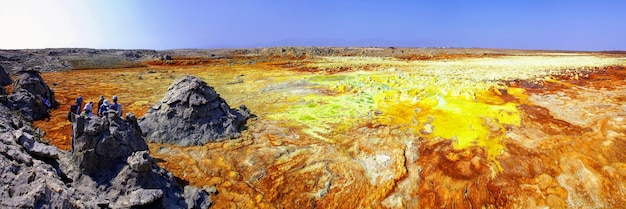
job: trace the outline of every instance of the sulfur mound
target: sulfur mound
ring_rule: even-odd
[[[144,132],[147,141],[159,143],[166,143],[175,144],[183,146],[202,145],[208,142],[217,141],[240,136],[246,122],[250,115],[249,111],[245,106],[241,106],[239,110],[231,109],[224,99],[220,97],[216,91],[205,82],[198,78],[193,76],[185,76],[175,81],[169,88],[163,99],[158,103],[149,109],[145,116],[139,119],[139,124]]]

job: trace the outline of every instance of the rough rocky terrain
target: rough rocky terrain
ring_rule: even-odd
[[[102,49],[67,48],[57,48],[53,49],[35,49],[13,50],[0,50],[0,65],[4,65],[10,75],[27,68],[42,67],[38,70],[44,72],[61,71],[72,69],[114,68],[133,67],[141,66],[140,62],[159,58],[163,55],[154,50],[126,50]]]
[[[239,110],[231,109],[224,99],[220,97],[216,91],[205,82],[198,78],[193,76],[185,76],[176,80],[169,88],[163,99],[158,103],[149,109],[145,115],[139,119],[139,124],[149,142],[177,144],[182,146],[201,145],[210,142],[239,137],[250,114],[248,110],[245,106],[241,106]]]
[[[141,132],[134,116],[130,113],[123,119],[113,112],[103,117],[86,118],[74,115],[75,151],[71,152],[62,151],[56,147],[42,142],[43,132],[33,127],[31,123],[24,120],[24,114],[16,114],[4,105],[16,102],[31,107],[38,102],[29,99],[16,101],[25,97],[15,97],[3,102],[0,106],[0,185],[3,189],[0,193],[0,207],[5,208],[128,208],[138,207],[159,208],[207,208],[212,204],[208,194],[215,192],[212,188],[199,189],[187,186],[183,189],[171,173],[156,165],[148,150],[147,145],[141,136]],[[18,93],[40,88],[39,82],[19,82],[37,77],[38,72],[25,72],[18,77]]]

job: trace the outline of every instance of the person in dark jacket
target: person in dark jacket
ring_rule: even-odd
[[[112,104],[110,108],[117,111],[118,115],[121,116],[122,114],[122,105],[117,102],[118,101],[118,97],[117,96],[113,96],[113,100],[114,104]]]
[[[100,108],[102,105],[105,99],[103,95],[100,95],[99,100],[97,106],[97,108]],[[98,115],[100,116],[99,112]]]
[[[79,115],[81,112],[82,107],[83,109],[83,100],[82,96],[79,95],[76,99],[76,103],[77,109],[74,113],[77,115]]]

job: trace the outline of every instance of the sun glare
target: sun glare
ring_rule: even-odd
[[[0,32],[0,48],[8,49],[27,48],[46,48],[69,47],[95,47],[88,44],[96,42],[98,32],[96,23],[85,3],[81,1],[72,1],[71,4],[63,4],[58,1],[9,1],[2,7],[0,14],[0,19],[6,20],[2,26],[2,32]]]

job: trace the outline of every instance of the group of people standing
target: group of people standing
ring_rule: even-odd
[[[83,96],[78,96],[75,103],[70,106],[70,110],[68,113],[68,119],[71,123],[73,120],[72,114],[77,116],[88,117],[94,117],[93,110],[93,101],[89,101],[83,108]],[[110,104],[108,100],[105,99],[101,94],[97,105],[98,109],[97,114],[99,116],[103,116],[104,112],[109,112],[107,111],[114,110],[120,117],[122,114],[122,105],[118,103],[118,97],[113,95],[112,99],[114,103]],[[74,152],[74,132],[72,129],[72,147],[71,152]],[[82,107],[82,112],[81,110]]]
[[[77,96],[76,103],[71,105],[68,114],[68,120],[72,121],[71,120],[71,114],[80,115],[86,117],[94,117],[93,108],[94,102],[90,101],[83,106],[83,100],[82,96]],[[113,104],[109,103],[109,101],[105,99],[103,95],[100,95],[99,100],[97,106],[97,115],[102,116],[104,112],[111,110],[115,110],[120,117],[122,114],[122,105],[118,103],[118,96],[112,96]],[[82,107],[82,112],[81,110]]]

